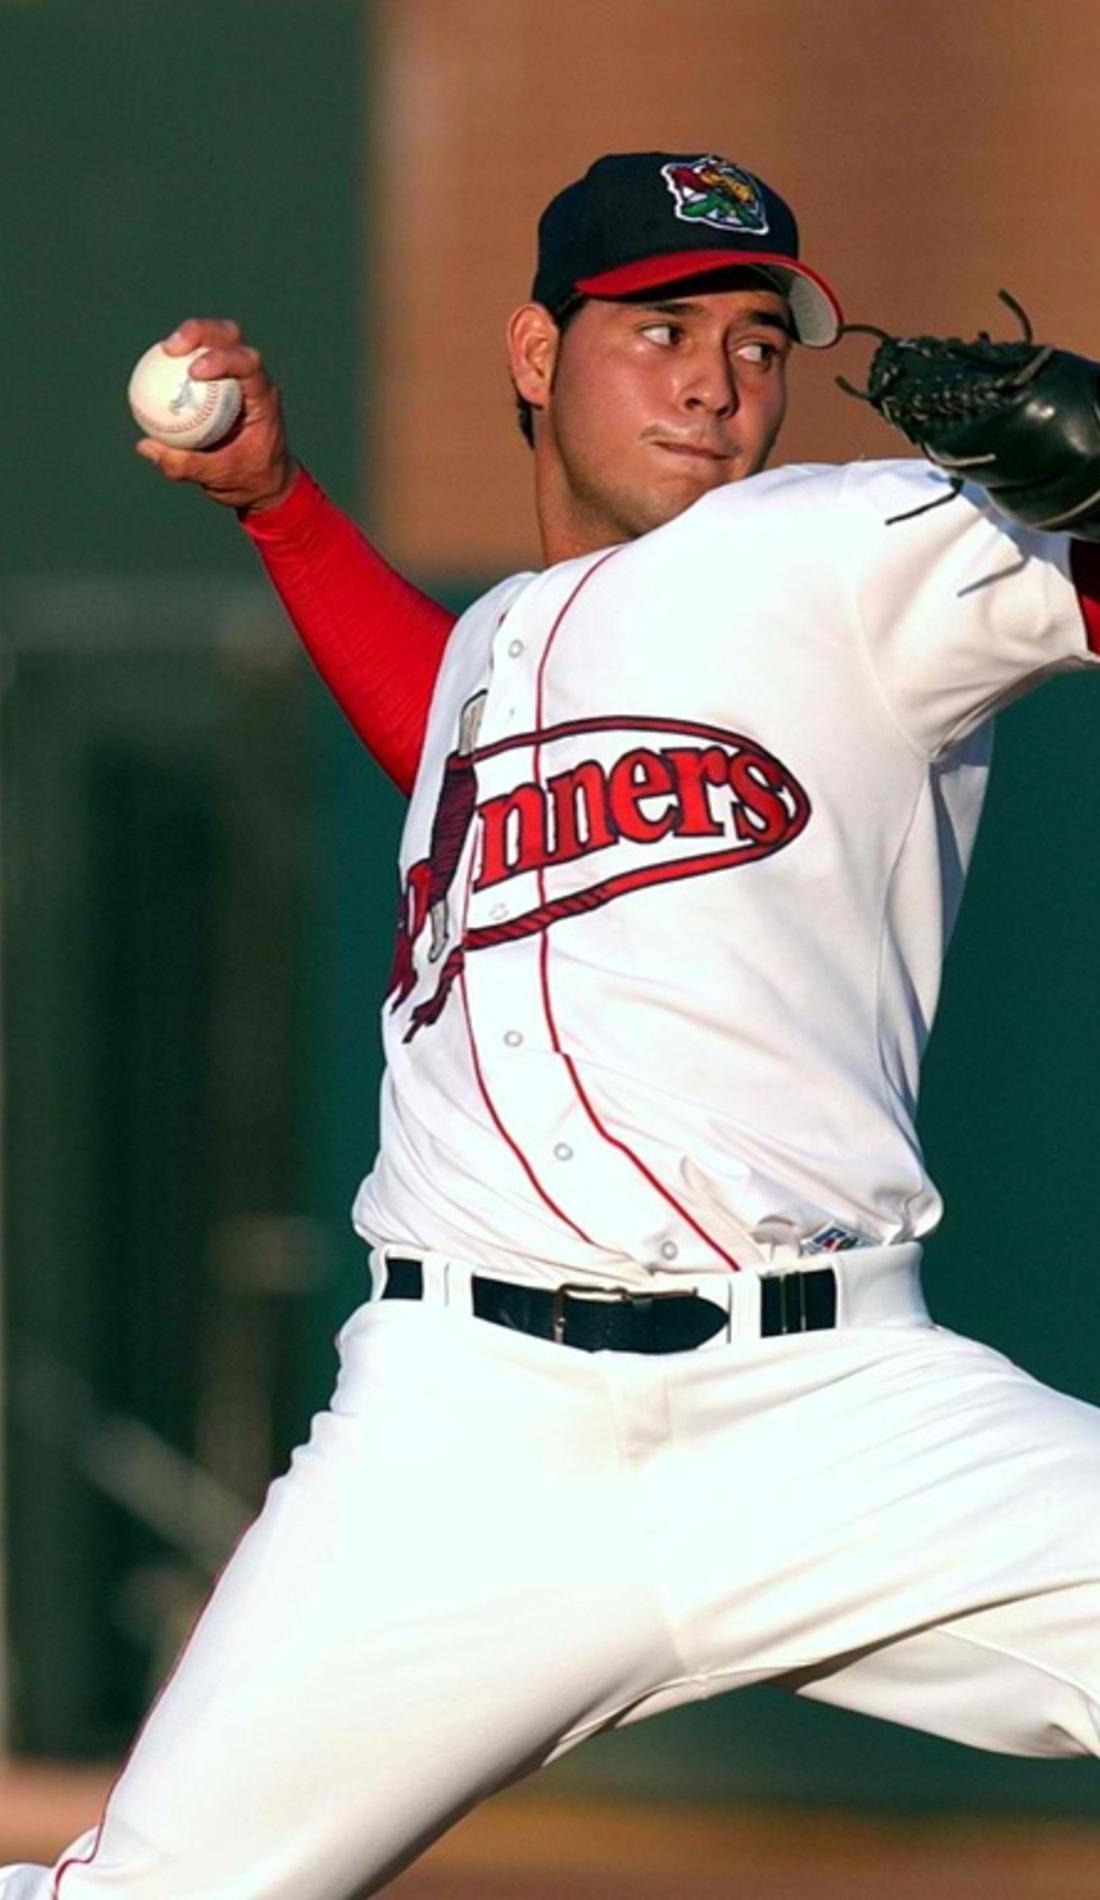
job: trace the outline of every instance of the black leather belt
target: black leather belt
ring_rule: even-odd
[[[474,1275],[471,1281],[472,1311],[477,1317],[505,1327],[587,1351],[607,1350],[654,1354],[692,1350],[728,1326],[727,1309],[693,1292],[604,1292],[578,1285],[546,1289]],[[836,1272],[830,1267],[762,1277],[760,1335],[766,1337],[828,1329],[836,1325]],[[420,1300],[425,1296],[422,1262],[412,1257],[389,1257],[382,1299]]]

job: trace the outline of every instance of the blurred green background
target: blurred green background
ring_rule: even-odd
[[[343,506],[369,510],[359,435],[372,411],[369,250],[372,9],[351,0],[12,0],[0,5],[0,320],[5,366],[0,624],[0,842],[2,846],[4,1507],[8,1745],[25,1753],[104,1757],[121,1750],[237,1523],[329,1392],[332,1333],[359,1293],[365,1264],[346,1212],[374,1149],[378,1059],[375,1017],[388,960],[400,805],[311,674],[235,523],[194,495],[168,491],[134,455],[123,390],[136,355],[186,313],[240,315],[286,387],[297,449]],[[1004,716],[991,804],[926,1075],[923,1134],[950,1213],[929,1254],[929,1287],[938,1318],[991,1341],[1051,1383],[1100,1401],[1095,1254],[1098,1021],[1092,990],[1100,907],[1092,833],[1100,798],[1095,682],[1055,684]],[[803,1803],[1096,1812],[1092,1764],[1030,1764],[983,1756],[754,1689],[591,1746],[554,1772],[563,1784]]]

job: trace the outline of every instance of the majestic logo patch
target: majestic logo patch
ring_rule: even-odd
[[[691,161],[666,164],[660,168],[675,201],[675,215],[684,221],[709,225],[718,229],[744,231],[763,236],[769,228],[761,192],[752,176],[723,158],[711,155]]]
[[[438,1018],[468,954],[543,932],[640,889],[740,867],[778,852],[800,835],[810,815],[810,800],[787,767],[755,741],[718,726],[642,716],[580,719],[477,747],[476,734],[485,695],[464,707],[457,749],[447,758],[425,857],[413,863],[405,877],[391,982],[392,1009],[401,1006],[420,980],[416,956],[427,934],[427,964],[440,966],[434,993],[413,1009],[405,1040]],[[459,943],[452,940],[450,893],[472,828],[474,832],[473,896],[494,889],[513,900],[500,906],[500,920],[469,926]],[[535,761],[535,773],[489,794],[484,782],[502,779],[497,763],[516,751]]]
[[[827,1223],[801,1241],[801,1251],[805,1254],[846,1251],[864,1244],[859,1235],[837,1223]]]

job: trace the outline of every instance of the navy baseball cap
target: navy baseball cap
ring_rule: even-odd
[[[838,300],[823,278],[799,260],[798,228],[792,211],[778,193],[744,169],[719,155],[681,156],[660,152],[606,154],[550,201],[539,222],[538,261],[531,297],[555,313],[577,294],[614,299],[699,278],[730,267],[751,267],[788,298],[797,340],[812,348],[834,343],[843,319]]]

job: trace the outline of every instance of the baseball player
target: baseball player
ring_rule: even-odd
[[[831,343],[840,322],[834,293],[800,258],[793,216],[770,187],[720,155],[641,153],[602,158],[544,213],[533,293],[509,325],[510,367],[530,440],[546,568],[496,585],[456,625],[390,570],[287,455],[274,391],[233,325],[189,322],[174,348],[209,345],[204,371],[245,381],[245,429],[207,456],[142,446],[149,459],[239,510],[309,647],[373,750],[410,790],[393,983],[386,1001],[381,1153],[356,1198],[355,1223],[370,1248],[370,1294],[343,1328],[336,1393],[226,1569],[96,1828],[51,1870],[22,1866],[0,1879],[3,1900],[333,1900],[380,1888],[471,1804],[599,1731],[758,1679],[994,1750],[1054,1756],[1100,1751],[1100,1414],[931,1321],[920,1294],[921,1241],[941,1212],[914,1133],[919,1066],[986,786],[991,714],[1050,673],[1087,669],[1100,642],[1095,521],[1078,509],[1080,537],[1023,526],[926,460],[763,470],[782,422],[789,351]]]

